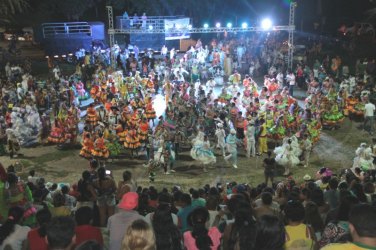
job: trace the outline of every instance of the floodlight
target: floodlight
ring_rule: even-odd
[[[226,26],[228,27],[226,28],[232,28],[232,23],[230,22],[229,23],[228,22]]]
[[[248,27],[248,24],[245,22],[243,22],[241,26],[244,30],[245,29]]]
[[[206,22],[203,26],[206,30],[209,26]]]
[[[262,29],[265,30],[270,30],[272,27],[272,21],[270,19],[266,18],[262,20],[261,25]]]
[[[218,21],[216,24],[216,28],[220,28],[221,26],[221,25]]]
[[[150,29],[148,30],[153,30],[153,26],[151,25],[150,24],[148,28]]]

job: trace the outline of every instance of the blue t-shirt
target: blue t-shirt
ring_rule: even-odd
[[[183,233],[190,230],[190,228],[188,224],[188,216],[195,208],[195,206],[190,205],[180,209],[177,214],[178,217],[180,221],[181,225],[181,229],[180,229]]]

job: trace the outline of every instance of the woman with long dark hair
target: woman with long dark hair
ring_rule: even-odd
[[[102,227],[106,226],[107,219],[114,214],[115,210],[116,200],[115,202],[116,185],[114,180],[110,176],[106,175],[106,170],[103,166],[98,169],[98,179],[94,182],[94,186],[97,191],[97,204],[99,209],[100,219],[100,226]]]
[[[36,228],[31,230],[27,235],[28,249],[33,250],[47,250],[48,248],[45,238],[47,234],[46,230],[47,226],[47,225],[50,221],[52,216],[50,211],[49,211],[47,207],[43,208],[43,209],[38,211],[36,215],[36,219],[39,226],[39,227]]]
[[[203,207],[198,207],[189,214],[188,218],[188,222],[192,229],[192,231],[188,231],[184,233],[184,245],[187,250],[217,250],[220,244],[220,240],[222,236],[218,229],[214,227],[207,229],[206,224],[209,219],[209,213],[207,209]]]
[[[305,224],[311,226],[315,234],[317,239],[320,239],[324,228],[324,224],[319,212],[318,207],[314,202],[310,201],[306,203],[305,210]]]
[[[336,213],[336,218],[328,223],[324,229],[319,243],[320,249],[330,243],[343,243],[350,239],[349,217],[350,211],[354,205],[358,204],[359,202],[358,198],[350,194],[346,194],[341,200],[338,209]]]
[[[256,227],[256,223],[254,219],[251,211],[251,207],[249,203],[242,201],[237,205],[236,211],[235,209],[234,214],[235,222],[226,226],[224,234],[224,250],[250,250],[255,249]]]
[[[77,209],[84,206],[87,206],[93,209],[94,205],[94,201],[96,201],[97,197],[95,196],[97,196],[92,183],[91,180],[91,175],[89,171],[85,170],[82,174],[82,178],[79,180],[77,185],[78,187],[79,197],[78,195],[76,207]]]
[[[285,229],[283,223],[279,219],[279,218],[273,215],[263,215],[258,219],[257,224],[257,234],[255,244],[255,249],[260,250],[283,250],[285,241]]]
[[[0,228],[0,249],[22,249],[23,244],[24,245],[27,238],[27,235],[30,230],[30,228],[26,226],[22,226],[20,225],[23,218],[24,212],[24,208],[16,206],[10,208],[8,214],[8,218]]]
[[[157,209],[154,213],[152,217],[152,226],[154,230],[156,240],[156,244],[157,250],[181,250],[183,249],[182,245],[182,241],[181,234],[178,228],[174,223],[171,214],[171,205],[167,203],[159,203]]]

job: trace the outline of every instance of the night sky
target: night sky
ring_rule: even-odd
[[[290,0],[181,0],[86,0],[99,3],[85,11],[79,20],[86,21],[102,21],[107,23],[106,2],[113,1],[115,15],[120,15],[126,10],[125,6],[129,7],[128,12],[131,16],[135,12],[141,13],[146,11],[148,15],[183,15],[191,17],[195,26],[201,25],[205,22],[213,24],[216,22],[224,23],[229,22],[239,25],[246,20],[250,25],[256,25],[255,23],[266,17],[273,19],[275,25],[288,25],[289,4]],[[295,21],[297,28],[309,31],[312,29],[314,23],[324,24],[334,30],[342,24],[352,25],[356,21],[361,21],[366,19],[365,12],[372,8],[376,8],[376,0],[297,0],[296,20]],[[40,22],[67,21],[62,13],[47,13],[48,8],[40,13]],[[41,9],[42,3],[49,3],[62,1],[71,3],[74,5],[85,0],[36,0],[30,0],[31,7],[35,10]],[[116,9],[115,2],[122,4],[123,8]],[[29,14],[30,18],[35,18],[34,11]],[[23,14],[23,18],[26,19],[27,14]]]

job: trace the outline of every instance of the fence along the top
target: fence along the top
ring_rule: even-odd
[[[116,28],[121,30],[126,29],[137,29],[142,28],[142,16],[137,16],[137,18],[133,17],[135,16],[130,16],[129,18],[125,18],[122,16],[117,16],[116,19]],[[174,19],[187,18],[184,16],[147,16],[145,21],[145,27],[143,27],[144,28],[149,29],[150,26],[151,28],[156,30],[160,30],[165,28],[165,20],[170,20]]]
[[[66,23],[44,23],[42,24],[43,36],[44,38],[51,37],[64,34],[65,35],[78,35],[76,34],[91,36],[92,34],[91,26],[86,22],[70,22]]]

